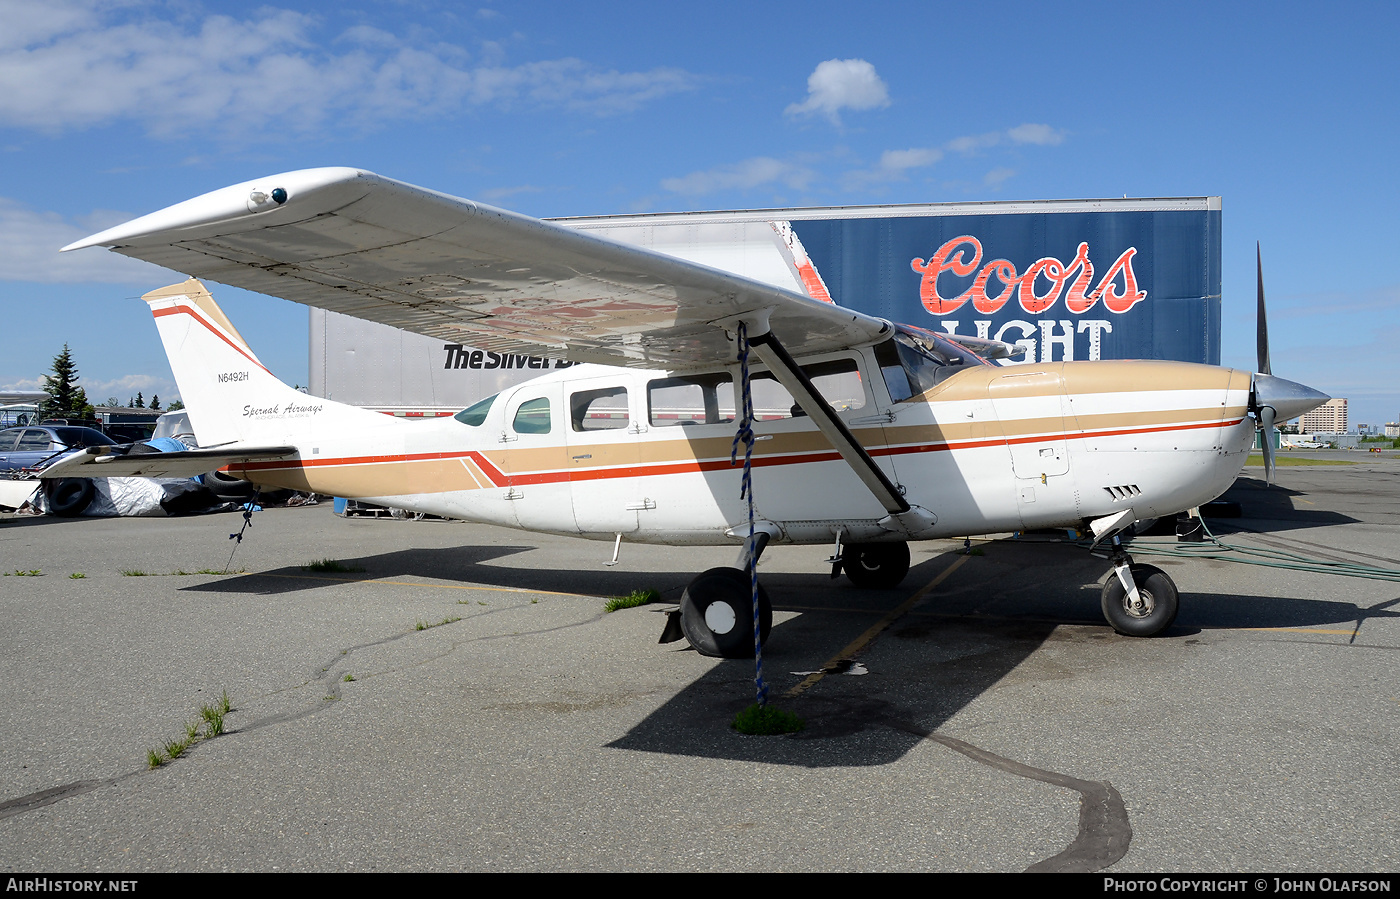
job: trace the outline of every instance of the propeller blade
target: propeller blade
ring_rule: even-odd
[[[1257,276],[1257,356],[1258,366],[1257,371],[1266,375],[1271,375],[1268,334],[1265,304],[1265,295],[1262,280],[1262,257],[1260,247],[1257,241],[1256,246]]]
[[[1274,481],[1275,465],[1274,433],[1275,411],[1271,406],[1264,406],[1260,411],[1260,420],[1262,436],[1261,444],[1266,472],[1266,483],[1272,485]]]

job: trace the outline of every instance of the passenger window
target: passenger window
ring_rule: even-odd
[[[819,392],[836,411],[841,412],[863,408],[865,404],[865,392],[856,361],[852,359],[841,359],[804,366],[803,370]]]
[[[627,428],[629,421],[627,390],[621,386],[573,393],[570,400],[570,416],[572,429],[577,432]]]
[[[517,434],[547,434],[551,432],[550,407],[548,398],[537,398],[522,403],[518,408],[513,421],[512,427]]]
[[[733,380],[727,372],[707,375],[687,376],[653,380],[648,385],[649,424],[656,427],[682,426],[733,422],[735,414]]]
[[[838,413],[862,408],[866,405],[864,388],[856,361],[852,359],[840,359],[803,366],[803,370],[818,392]],[[756,421],[774,421],[806,415],[793,397],[776,379],[771,372],[761,371],[751,374],[750,380]]]

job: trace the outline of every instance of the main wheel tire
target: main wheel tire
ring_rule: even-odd
[[[691,581],[681,599],[681,629],[690,645],[703,655],[724,658],[750,658],[754,656],[752,591],[748,572],[727,567],[706,570]],[[760,584],[758,594],[761,641],[766,644],[772,625],[772,611],[766,592]]]
[[[48,494],[48,509],[50,514],[63,517],[76,517],[83,513],[96,495],[96,489],[91,479],[81,478],[67,478],[58,480]]]
[[[1130,608],[1126,591],[1116,573],[1112,572],[1102,591],[1102,609],[1105,617],[1117,632],[1126,636],[1147,637],[1163,632],[1173,624],[1177,616],[1179,606],[1177,589],[1173,581],[1166,573],[1151,565],[1135,564],[1129,567],[1144,607],[1137,609]]]
[[[876,589],[890,589],[898,586],[907,575],[910,565],[910,552],[907,542],[891,542],[890,543],[848,544],[842,550],[842,568],[851,582],[858,587]]]

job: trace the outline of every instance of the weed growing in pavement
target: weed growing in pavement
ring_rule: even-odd
[[[461,616],[451,616],[435,623],[430,623],[422,620],[418,620],[415,625],[415,630],[420,631],[456,622],[461,620]]]
[[[345,565],[337,560],[325,558],[300,567],[304,570],[319,573],[356,573],[366,571],[363,567]]]
[[[754,703],[742,711],[736,716],[731,726],[742,733],[754,735],[778,735],[799,732],[805,728],[805,722],[794,713],[781,710],[771,706],[761,706]]]
[[[605,602],[605,612],[610,613],[621,609],[632,608],[651,603],[660,601],[661,593],[653,588],[635,590],[626,596],[614,597]]]
[[[80,572],[76,572],[69,575],[70,579],[85,579],[85,574]]]
[[[17,569],[12,572],[6,572],[4,576],[37,577],[42,575],[42,569],[25,570]]]
[[[200,719],[186,723],[184,739],[167,741],[161,750],[147,750],[147,758],[148,769],[154,769],[181,756],[194,745],[205,740],[212,739],[224,733],[224,716],[231,711],[231,703],[226,690],[222,690],[220,699],[214,703],[200,706]],[[204,726],[201,732],[201,720]]]

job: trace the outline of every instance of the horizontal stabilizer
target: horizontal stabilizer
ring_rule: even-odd
[[[97,478],[118,477],[189,478],[228,466],[246,462],[285,459],[296,455],[295,447],[273,447],[223,448],[164,453],[129,453],[125,447],[93,447],[65,456],[43,470],[40,476],[46,479],[77,477]]]

